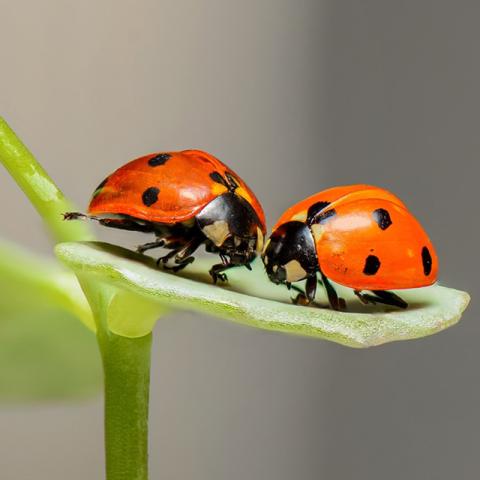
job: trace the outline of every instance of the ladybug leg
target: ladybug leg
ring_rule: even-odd
[[[345,301],[339,298],[334,288],[325,275],[320,271],[322,282],[326,291],[329,302],[332,309],[336,310],[340,310],[345,308]]]
[[[165,245],[165,241],[164,239],[156,238],[158,239],[153,242],[149,242],[138,246],[136,250],[137,252],[142,254],[146,251],[151,249],[163,247]]]
[[[87,220],[85,219],[96,221],[102,225],[102,226],[132,231],[138,231],[148,233],[152,232],[152,225],[150,222],[136,221],[125,216],[124,217],[120,216],[117,218],[104,218],[93,215],[89,215],[78,212],[67,212],[63,214],[63,220]]]
[[[371,303],[376,303],[371,299],[374,298],[370,295],[366,294],[362,294],[360,290],[358,290],[354,289],[354,293],[361,302],[362,303],[366,305],[366,304]]]
[[[408,307],[408,303],[400,297],[392,292],[380,290],[372,290],[373,295],[362,293],[358,290],[354,290],[355,295],[359,298],[362,303],[367,304],[371,303],[374,304],[380,303],[381,304],[389,305],[404,309]]]
[[[228,279],[227,275],[223,271],[239,265],[230,263],[228,258],[224,253],[219,253],[220,258],[222,262],[221,264],[216,264],[212,266],[209,272],[212,278],[214,284],[216,284],[218,280],[219,280],[225,283]],[[248,268],[250,266],[244,265]]]
[[[203,242],[204,238],[199,236],[193,238],[183,246],[178,249],[174,250],[157,261],[157,265],[160,261],[164,264],[164,268],[176,272],[181,270],[194,261],[194,257],[192,255]],[[169,268],[166,264],[173,256],[175,265]]]
[[[316,292],[317,286],[317,278],[315,274],[308,277],[307,278],[305,286],[305,293],[300,288],[293,286],[291,288],[299,292],[296,297],[292,299],[293,303],[306,306],[310,304],[314,300]]]
[[[161,263],[165,264],[164,265],[172,258],[182,249],[180,247],[179,249],[173,250],[164,256],[163,257],[159,257],[156,262],[157,266]]]
[[[236,266],[227,262],[225,265],[225,263],[217,264],[213,265],[209,271],[209,273],[211,276],[214,284],[216,284],[218,280],[225,282],[228,280],[227,275],[223,272],[228,269],[233,267]]]
[[[120,219],[114,219],[103,218],[93,215],[84,214],[79,212],[67,212],[63,214],[63,219],[68,221],[73,220],[91,220],[99,222],[102,226],[110,226],[119,224]]]
[[[85,214],[78,212],[66,212],[64,213],[63,214],[63,220],[75,220],[80,219],[85,220],[83,219],[91,218]]]
[[[408,307],[408,303],[400,297],[394,293],[389,291],[379,290],[373,290],[372,292],[375,294],[377,303],[380,303],[393,306],[404,309]]]

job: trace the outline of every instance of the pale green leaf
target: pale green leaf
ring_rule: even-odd
[[[349,290],[339,287],[349,306],[349,312],[336,312],[326,308],[297,306],[290,303],[290,294],[285,287],[272,284],[267,278],[260,261],[254,263],[252,273],[243,267],[228,271],[229,283],[213,286],[208,274],[208,266],[217,260],[212,256],[197,260],[180,274],[174,274],[157,269],[153,259],[137,254],[116,246],[94,242],[58,244],[56,248],[57,256],[79,274],[134,294],[148,302],[153,302],[164,308],[194,310],[259,328],[322,338],[353,347],[367,347],[393,341],[417,338],[438,332],[456,323],[469,302],[469,295],[464,292],[440,286],[401,291],[402,296],[411,306],[406,310],[377,306],[362,306]],[[116,334],[135,337],[145,335],[145,326],[135,329],[136,318],[131,318],[128,328],[124,325],[116,328]],[[321,287],[316,299],[321,306],[326,304]]]

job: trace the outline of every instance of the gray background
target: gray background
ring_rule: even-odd
[[[430,338],[358,351],[319,341],[268,333],[193,314],[161,321],[155,332],[152,385],[151,432],[151,478],[204,480],[475,479],[480,473],[480,419],[478,293],[478,193],[480,138],[479,2],[428,0],[247,0],[68,1],[0,0],[0,109],[60,185],[82,208],[103,176],[137,155],[159,149],[203,148],[219,156],[243,176],[262,200],[271,224],[287,205],[330,185],[365,181],[389,188],[405,200],[430,233],[441,259],[441,282],[470,291],[474,300],[460,326]],[[100,399],[82,404],[0,408],[0,466],[2,479],[96,479],[102,476],[102,405]],[[5,172],[1,170],[2,235],[43,252],[51,249],[34,212]],[[128,246],[136,243],[131,237],[102,230],[99,236]]]

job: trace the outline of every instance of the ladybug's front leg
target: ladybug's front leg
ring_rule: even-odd
[[[292,286],[293,289],[299,292],[296,297],[292,299],[293,303],[306,306],[313,302],[316,293],[317,285],[317,277],[315,273],[307,278],[305,286],[305,292],[303,292],[297,287]]]
[[[212,278],[214,284],[216,284],[218,280],[225,282],[228,280],[227,275],[223,272],[228,269],[233,267],[236,266],[228,262],[226,263],[216,264],[212,266],[209,272]]]
[[[161,238],[157,238],[154,242],[149,242],[138,246],[136,250],[137,252],[142,254],[146,251],[152,249],[159,248],[165,246],[165,239]]]
[[[325,288],[327,295],[331,308],[338,311],[346,308],[345,300],[343,298],[339,298],[335,289],[326,276],[320,271],[322,282]]]

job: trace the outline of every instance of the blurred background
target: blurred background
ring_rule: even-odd
[[[284,209],[301,198],[332,185],[365,182],[386,187],[401,197],[424,225],[439,251],[442,283],[469,291],[474,299],[461,324],[434,337],[359,351],[321,341],[265,332],[190,313],[161,321],[156,327],[152,367],[151,428],[151,478],[208,480],[427,479],[477,478],[480,471],[480,417],[478,293],[478,210],[480,86],[479,41],[480,3],[475,1],[315,0],[157,0],[127,1],[0,0],[2,23],[0,31],[0,110],[63,190],[84,209],[95,186],[110,172],[134,157],[156,150],[202,148],[224,160],[247,181],[264,205],[271,226]],[[100,395],[89,401],[0,406],[0,477],[7,480],[100,479],[103,473],[102,402]],[[52,247],[34,210],[5,172],[0,170],[1,236],[48,255]],[[100,230],[100,238],[132,247],[139,239],[118,232]]]

